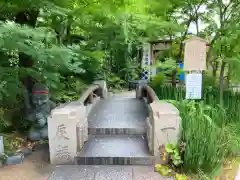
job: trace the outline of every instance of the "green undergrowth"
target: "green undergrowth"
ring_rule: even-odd
[[[218,91],[213,88],[205,93],[202,101],[184,100],[185,93],[182,89],[167,87],[163,88],[159,88],[155,91],[161,100],[165,100],[175,105],[179,110],[182,121],[182,142],[186,145],[182,156],[183,163],[181,168],[185,174],[201,174],[201,179],[218,175],[219,174],[219,170],[229,156],[235,156],[240,150],[240,127],[238,107],[239,106],[238,102],[240,95],[232,92],[225,92],[224,107],[220,107],[218,104],[217,96],[212,95]]]

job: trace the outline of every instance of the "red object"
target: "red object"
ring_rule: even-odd
[[[42,90],[37,90],[32,92],[34,93],[32,94],[48,94],[48,91]]]

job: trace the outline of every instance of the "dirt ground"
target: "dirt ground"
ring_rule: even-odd
[[[49,158],[48,151],[46,147],[37,150],[30,155],[26,157],[25,156],[24,162],[23,164],[7,166],[0,168],[0,180],[47,180],[54,168],[54,166],[50,165],[48,160]]]
[[[240,157],[235,157],[237,158],[229,159],[228,163],[224,166],[221,172],[221,176],[215,179],[218,180],[234,180],[237,174],[237,171],[239,167],[240,163]]]

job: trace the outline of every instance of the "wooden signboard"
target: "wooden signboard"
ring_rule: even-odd
[[[207,41],[198,37],[195,36],[189,39],[184,42],[185,43],[184,62],[184,71],[201,71],[206,70],[206,55]]]

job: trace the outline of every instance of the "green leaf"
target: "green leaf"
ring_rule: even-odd
[[[174,151],[174,145],[172,144],[166,144],[165,147],[166,152],[169,153],[173,153]]]

